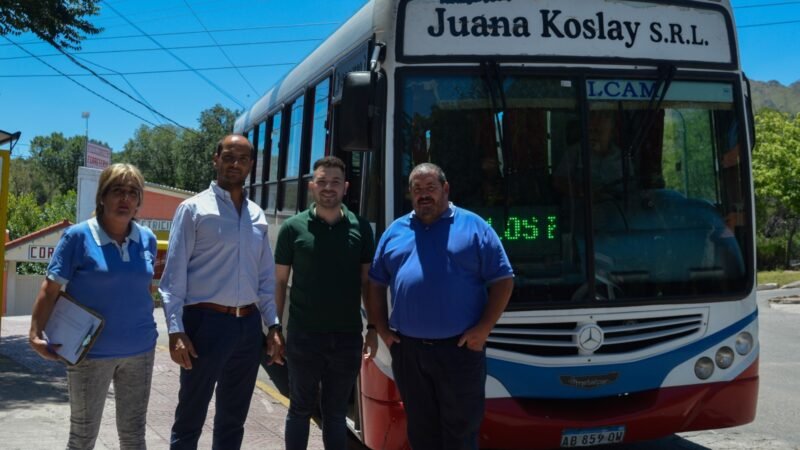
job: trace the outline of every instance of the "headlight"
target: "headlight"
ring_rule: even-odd
[[[746,355],[752,350],[753,346],[753,336],[748,332],[741,332],[737,337],[735,345],[736,351],[738,353],[741,355]]]
[[[729,347],[726,346],[721,348],[716,352],[715,357],[715,361],[717,366],[721,369],[726,369],[730,367],[733,363],[734,359],[734,354],[733,350]]]
[[[694,368],[695,374],[699,379],[704,380],[708,379],[713,373],[714,369],[714,362],[708,357],[703,357],[698,359],[696,363]]]

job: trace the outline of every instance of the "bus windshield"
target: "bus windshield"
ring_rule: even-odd
[[[745,156],[731,82],[673,81],[661,96],[656,79],[550,78],[507,74],[493,84],[480,74],[414,74],[401,77],[402,94],[399,125],[401,194],[407,193],[407,177],[413,165],[430,161],[443,167],[450,183],[450,201],[483,216],[497,232],[511,260],[516,278],[510,309],[540,304],[605,302],[609,305],[659,301],[685,301],[703,297],[732,298],[744,296],[751,264],[747,252],[750,233]],[[398,214],[412,209],[407,194],[398,206]]]

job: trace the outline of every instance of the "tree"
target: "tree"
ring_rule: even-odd
[[[60,193],[74,188],[77,177],[78,168],[83,160],[85,145],[85,136],[74,136],[66,139],[62,133],[52,133],[49,137],[37,136],[32,139],[30,145],[31,161],[46,173],[53,189]]]
[[[67,220],[74,223],[76,222],[76,217],[77,195],[75,190],[70,190],[66,192],[57,194],[51,198],[43,205],[41,226],[47,226]]]
[[[769,211],[769,214],[759,214],[760,222],[758,228],[766,237],[781,235],[785,238],[785,246],[784,263],[787,268],[793,255],[793,242],[796,234],[800,227],[800,113],[793,118],[788,114],[770,110],[761,110],[756,116],[756,129],[757,143],[753,153],[753,171],[757,208],[763,211]]]
[[[9,193],[8,201],[7,224],[11,240],[17,239],[33,232],[41,228],[42,210],[38,204],[33,194],[27,194],[17,195]]]
[[[183,134],[177,127],[168,125],[152,128],[143,125],[136,130],[134,137],[126,143],[122,152],[115,158],[115,162],[125,162],[137,166],[142,173],[146,181],[166,185],[173,185],[176,179],[175,172],[176,159],[182,142]]]
[[[0,0],[0,35],[19,35],[25,32],[32,32],[44,41],[59,49],[66,49],[79,50],[81,41],[88,35],[95,34],[102,30],[89,23],[84,17],[98,14],[98,0]]]
[[[211,160],[219,140],[232,131],[237,113],[218,104],[213,107],[202,112],[199,120],[201,129],[196,133],[187,133],[183,142],[180,157],[176,158],[176,181],[177,187],[197,192],[206,189],[215,176]]]
[[[197,192],[206,189],[210,181],[214,179],[214,173],[211,161],[217,142],[225,135],[231,132],[237,113],[220,105],[216,105],[200,113],[200,126],[198,131],[185,131],[172,126],[161,126],[153,128],[142,125],[125,145],[124,151],[114,156],[114,161],[134,164],[140,169],[147,181]]]
[[[14,158],[10,160],[9,175],[9,192],[18,196],[27,193],[33,194],[38,204],[44,204],[50,198],[58,192],[53,186],[52,182],[43,170],[32,159]]]

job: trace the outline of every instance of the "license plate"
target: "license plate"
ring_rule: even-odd
[[[625,426],[615,426],[611,427],[588,429],[566,429],[562,432],[561,447],[580,447],[618,443],[623,441],[625,430]]]

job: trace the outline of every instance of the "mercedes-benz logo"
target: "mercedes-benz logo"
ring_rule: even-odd
[[[577,335],[577,344],[583,350],[592,352],[598,349],[602,345],[604,336],[601,328],[594,324],[587,324],[579,329]]]

